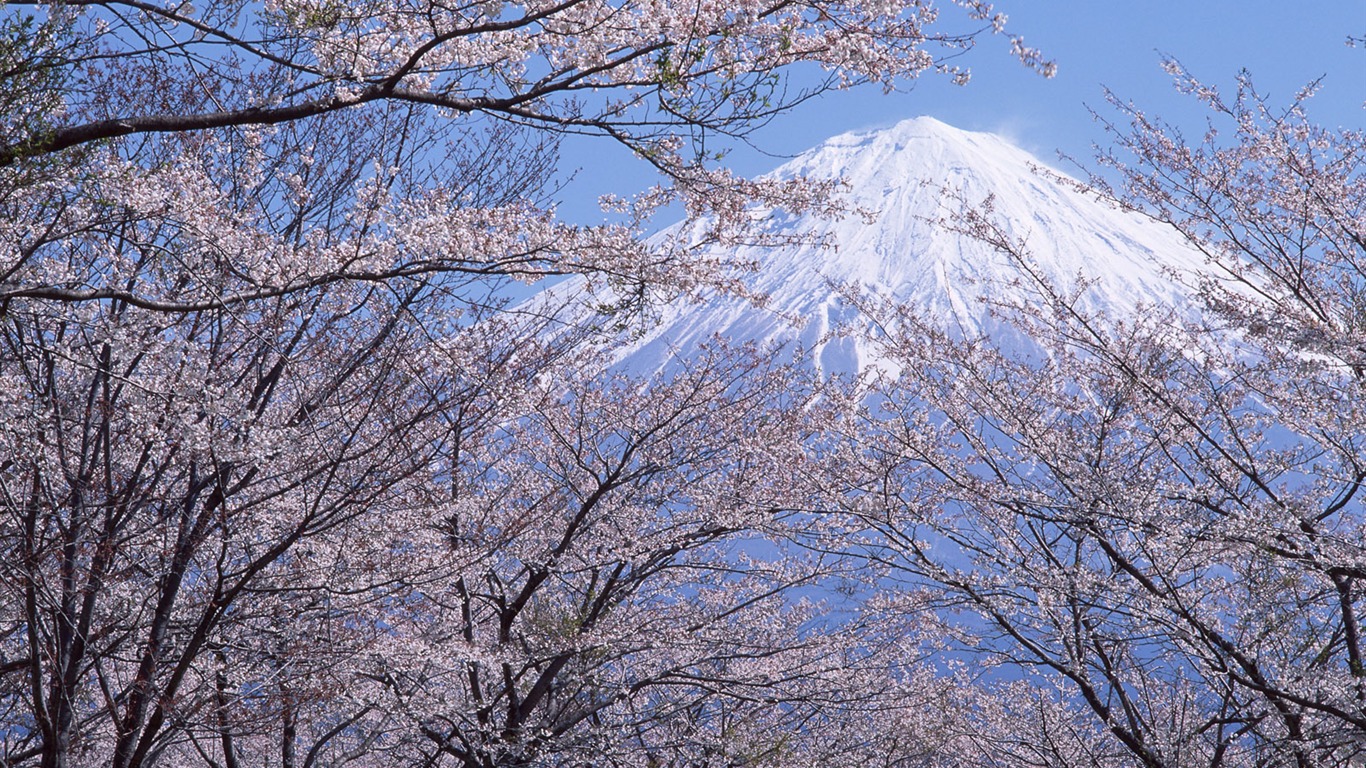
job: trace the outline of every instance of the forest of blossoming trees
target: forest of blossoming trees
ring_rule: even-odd
[[[1209,256],[1208,274],[1189,277],[1207,310],[1202,317],[1096,318],[1032,270],[1029,249],[980,208],[955,223],[1015,258],[1035,300],[1000,310],[1049,351],[1027,360],[985,339],[955,339],[896,304],[863,298],[890,368],[851,379],[827,379],[800,360],[718,340],[668,371],[640,379],[613,370],[598,325],[646,322],[655,303],[743,287],[715,244],[751,242],[750,207],[840,213],[832,183],[745,180],[727,171],[707,139],[740,136],[828,89],[964,74],[948,62],[974,45],[1051,75],[1052,64],[1010,34],[987,2],[733,0],[370,1],[8,2],[0,15],[0,765],[57,767],[600,766],[1339,766],[1366,759],[1366,673],[1360,616],[1366,572],[1366,179],[1366,136],[1314,125],[1305,105],[1268,106],[1248,82],[1223,95],[1171,64],[1172,75],[1223,129],[1195,142],[1119,100],[1095,193],[1173,227]],[[625,146],[660,173],[657,187],[619,192],[601,226],[569,224],[553,212],[560,138],[571,134]],[[514,309],[516,287],[574,275],[617,298],[580,327]],[[641,237],[652,214],[673,205],[695,223],[687,243]]]

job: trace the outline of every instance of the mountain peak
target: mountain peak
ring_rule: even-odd
[[[817,152],[828,147],[844,147],[867,148],[877,152],[919,141],[942,140],[952,142],[979,137],[985,137],[991,140],[999,140],[995,135],[964,130],[950,125],[930,116],[920,116],[905,119],[884,127],[855,130],[831,137],[804,154]]]
[[[884,149],[890,146],[903,146],[909,142],[928,140],[939,138],[953,140],[971,133],[957,128],[929,116],[920,116],[905,119],[885,127],[851,131],[831,137],[810,151],[815,152],[825,147],[842,146]]]
[[[860,204],[873,203],[880,209],[889,189],[932,183],[970,193],[979,188],[984,192],[1036,177],[1046,164],[996,134],[959,129],[932,117],[922,116],[901,121],[885,128],[845,133],[834,137],[795,157],[772,172],[769,177],[788,178],[799,176],[823,179],[841,178],[849,185],[852,200]],[[968,188],[954,187],[966,183]]]
[[[672,357],[716,333],[740,341],[778,342],[796,340],[815,352],[822,368],[847,371],[870,363],[862,343],[830,331],[860,323],[836,286],[848,286],[909,304],[951,332],[968,335],[1005,333],[989,306],[1001,301],[1028,302],[1015,265],[1006,257],[960,231],[954,224],[964,205],[978,205],[990,197],[994,219],[1013,236],[1026,241],[1037,270],[1064,290],[1085,283],[1080,306],[1123,319],[1150,305],[1189,307],[1188,291],[1170,275],[1200,269],[1204,259],[1170,229],[1140,216],[1113,208],[1080,191],[1072,180],[1044,168],[1036,158],[994,134],[964,131],[930,117],[918,117],[882,129],[842,134],[800,154],[768,175],[777,178],[842,179],[848,186],[848,202],[865,213],[839,219],[774,214],[762,224],[775,235],[801,235],[806,245],[777,248],[741,247],[736,255],[761,266],[745,280],[751,289],[770,298],[762,310],[742,299],[721,296],[705,303],[665,307],[657,325],[625,353],[624,365],[639,371],[664,367]]]
[[[832,137],[800,154],[783,168],[819,157],[877,156],[902,159],[905,151],[968,156],[979,156],[1002,151],[1017,154],[1022,152],[997,134],[959,129],[928,115],[903,120],[884,127],[846,132]]]

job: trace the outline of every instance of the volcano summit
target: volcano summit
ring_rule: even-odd
[[[999,333],[1001,323],[990,309],[996,304],[1026,304],[1034,300],[1030,281],[1021,279],[1020,266],[960,226],[965,206],[990,207],[989,217],[1011,238],[1025,242],[1034,261],[1030,267],[1050,283],[1067,291],[1082,286],[1077,307],[1121,319],[1150,307],[1190,307],[1190,289],[1175,278],[1202,269],[1205,258],[1176,233],[1145,217],[1115,208],[1082,191],[1077,184],[995,134],[964,131],[923,116],[882,130],[843,134],[795,157],[770,174],[770,178],[840,179],[846,185],[845,200],[856,212],[839,219],[764,210],[760,226],[766,234],[802,241],[803,245],[784,247],[741,246],[733,254],[759,267],[742,279],[751,291],[768,297],[762,307],[742,297],[717,296],[701,303],[679,303],[660,308],[656,323],[624,348],[619,359],[627,370],[650,372],[716,334],[736,342],[801,343],[826,371],[850,371],[870,363],[870,348],[840,328],[857,329],[861,319],[845,297],[850,289],[911,306],[926,319],[962,336]]]

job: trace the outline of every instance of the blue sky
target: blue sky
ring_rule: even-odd
[[[1204,115],[1195,99],[1177,93],[1160,66],[1163,55],[1176,58],[1201,79],[1231,91],[1237,72],[1247,68],[1259,89],[1275,104],[1288,103],[1304,84],[1324,76],[1322,91],[1310,104],[1310,114],[1319,124],[1366,128],[1366,50],[1346,46],[1347,35],[1366,36],[1366,0],[1301,0],[1295,3],[1266,0],[1034,0],[1001,0],[997,6],[1011,18],[1007,29],[1058,62],[1058,76],[1048,81],[1022,67],[1009,56],[1007,39],[986,37],[961,61],[974,71],[971,84],[958,88],[942,78],[927,77],[889,95],[874,87],[830,94],[775,120],[752,137],[764,152],[738,148],[727,160],[749,176],[767,171],[789,156],[842,132],[884,126],[909,117],[929,114],[957,127],[1001,133],[1048,162],[1055,163],[1058,151],[1086,161],[1093,143],[1105,143],[1105,135],[1086,107],[1105,112],[1103,87],[1155,114],[1199,132]],[[652,181],[648,171],[623,153],[616,157],[599,145],[584,148],[570,145],[565,160],[566,170],[581,168],[562,205],[562,213],[573,220],[591,216],[591,200],[601,191],[631,192]]]

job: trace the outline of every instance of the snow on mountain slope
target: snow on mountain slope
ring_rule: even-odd
[[[665,367],[673,357],[716,334],[738,341],[798,341],[816,352],[818,364],[828,371],[849,371],[870,363],[868,348],[851,336],[827,332],[842,327],[857,328],[860,319],[835,286],[845,283],[913,305],[947,329],[967,335],[1000,332],[988,309],[990,302],[1028,297],[1016,283],[1018,269],[992,248],[944,224],[962,205],[950,191],[975,204],[992,195],[995,216],[1013,236],[1026,240],[1039,269],[1057,286],[1069,288],[1082,279],[1095,282],[1082,294],[1081,307],[1127,318],[1144,305],[1188,306],[1187,292],[1169,273],[1200,270],[1204,258],[1170,230],[1137,215],[1116,210],[1038,171],[1039,161],[996,135],[959,130],[924,116],[879,131],[843,134],[795,158],[772,173],[778,177],[843,178],[849,186],[848,201],[872,213],[872,221],[857,214],[833,221],[814,216],[768,215],[761,225],[773,233],[810,235],[813,244],[786,248],[739,248],[736,255],[761,265],[745,282],[770,299],[762,309],[739,297],[716,297],[702,304],[679,304],[662,308],[657,324],[621,351],[621,366],[642,373]]]

